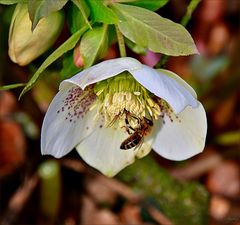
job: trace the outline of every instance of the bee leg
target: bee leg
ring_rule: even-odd
[[[124,112],[121,113],[120,111],[117,115],[115,115],[113,119],[107,126],[108,127],[112,126],[119,118],[120,117],[122,116]]]
[[[130,135],[131,134],[130,130],[133,130],[131,131],[135,132],[135,128],[134,130],[131,126],[125,125],[127,126],[123,126],[120,128],[125,128],[128,134]]]
[[[111,120],[113,121],[110,121],[108,125],[107,126],[107,127],[111,127],[117,120],[119,118],[120,114],[118,114]]]
[[[135,119],[135,121],[136,119],[138,124],[141,128],[141,119],[134,115],[131,115],[131,118]],[[128,112],[128,115],[126,116],[130,116]]]
[[[126,127],[129,132],[129,130],[130,128],[133,132],[134,131],[136,130],[132,127],[131,126],[128,119],[129,115],[129,112],[125,110],[125,116],[126,114],[125,121]],[[131,133],[129,133],[129,134],[130,134]]]

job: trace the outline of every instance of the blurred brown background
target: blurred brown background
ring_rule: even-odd
[[[49,103],[57,90],[60,79],[61,61],[54,63],[45,73],[44,77],[38,81],[37,85],[19,101],[17,99],[20,93],[21,88],[10,91],[0,91],[0,224],[63,224],[67,225],[84,224],[138,224],[181,224],[240,225],[240,91],[240,0],[203,0],[195,12],[187,28],[192,35],[201,54],[189,57],[170,57],[165,66],[179,75],[194,87],[207,112],[208,120],[208,132],[206,146],[203,153],[186,161],[178,163],[166,160],[153,153],[150,157],[127,169],[114,179],[107,178],[87,166],[74,151],[67,156],[60,160],[55,160],[51,157],[40,155],[40,132],[42,120]],[[1,19],[0,24],[0,85],[27,82],[33,72],[43,61],[49,53],[45,54],[26,67],[20,67],[9,60],[7,53],[8,48],[7,43],[9,25],[11,19],[12,7],[0,6]],[[159,10],[159,14],[178,23],[185,13],[188,1],[182,0],[171,0],[167,5]],[[150,53],[146,56],[138,58],[143,62],[153,66],[161,56]],[[113,45],[108,57],[118,56],[117,47]],[[63,32],[55,47],[66,38],[67,32]],[[136,56],[128,50],[130,55]]]

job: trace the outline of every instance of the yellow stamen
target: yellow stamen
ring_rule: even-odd
[[[144,117],[148,117],[157,120],[160,116],[164,116],[166,114],[169,116],[172,112],[168,104],[163,100],[159,98],[155,99],[156,97],[141,85],[127,72],[123,72],[123,73],[117,76],[97,83],[94,88],[95,93],[98,97],[98,101],[95,103],[99,105],[98,106],[99,115],[103,116],[105,121],[105,125],[109,124],[113,121],[115,122],[117,117],[118,124],[123,124],[126,117],[125,112],[126,112],[133,116],[131,122],[134,127],[138,122],[137,118],[141,119]]]

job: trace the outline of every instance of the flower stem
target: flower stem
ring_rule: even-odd
[[[60,167],[57,161],[53,160],[47,160],[40,165],[38,170],[38,174],[40,178],[40,205],[41,213],[48,219],[52,221],[54,221],[56,218],[59,208],[60,204],[61,192],[61,180]]]
[[[122,34],[116,24],[115,27],[118,41],[118,44],[121,58],[122,57],[126,57],[126,50],[125,45],[124,38]]]
[[[201,0],[191,0],[187,8],[187,10],[181,21],[181,26],[182,24],[185,28],[186,26],[190,20],[192,16],[193,13],[197,7]],[[159,68],[164,67],[165,64],[168,60],[169,56],[167,55],[162,55],[161,59],[160,60],[156,65],[155,68]]]
[[[184,26],[186,26],[191,18],[193,13],[197,7],[201,0],[191,0],[191,1],[188,6],[187,9],[187,10],[181,21],[181,24]]]

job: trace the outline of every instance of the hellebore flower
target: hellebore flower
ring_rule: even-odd
[[[132,58],[127,57],[105,61],[86,69],[69,79],[63,81],[60,85],[59,91],[52,101],[45,116],[42,129],[41,148],[42,154],[50,154],[58,158],[64,156],[75,147],[82,158],[90,165],[108,176],[113,176],[128,165],[134,162],[135,158],[140,158],[149,153],[152,148],[163,157],[173,160],[184,160],[203,151],[206,136],[207,124],[205,111],[201,103],[196,100],[197,96],[193,89],[184,81],[174,73],[162,69],[156,70],[149,67]]]
[[[9,44],[9,48],[8,52],[10,57],[12,61],[22,66],[26,65],[38,57],[50,48],[54,43],[58,37],[63,27],[64,21],[64,17],[63,13],[59,11],[51,13],[48,17],[41,19],[33,31],[31,29],[32,23],[29,16],[28,9],[28,4],[18,3],[13,14],[9,31],[9,38],[8,42]]]

